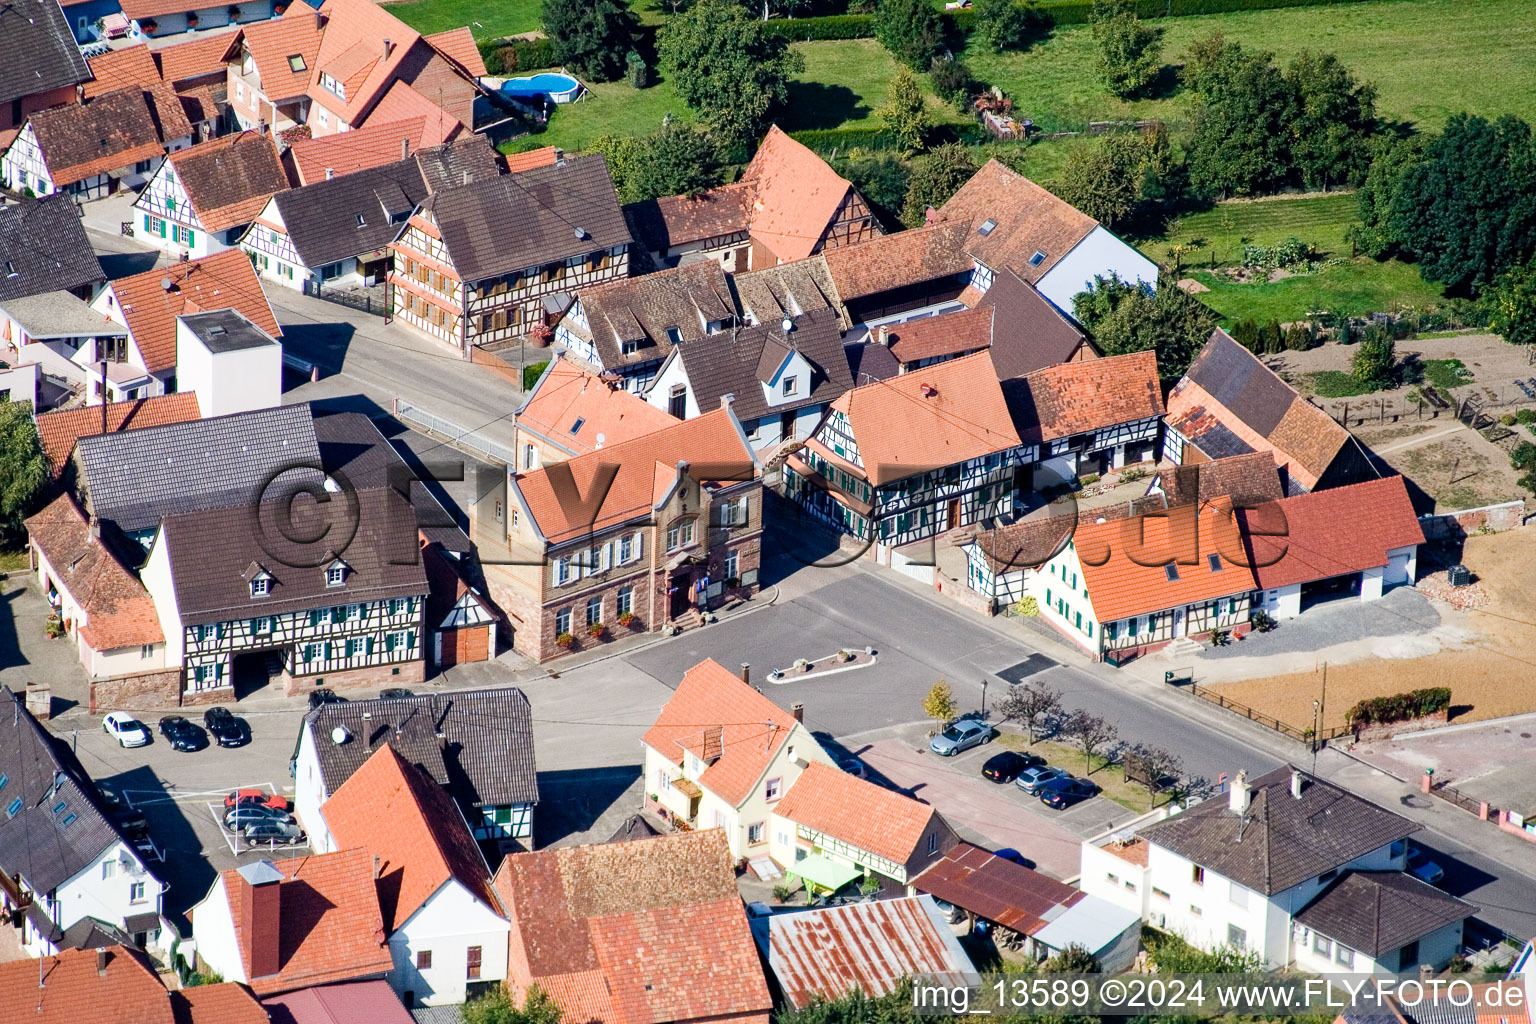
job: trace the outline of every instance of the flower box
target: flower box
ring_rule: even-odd
[[[556,636],[555,641],[557,645],[563,648],[570,648],[574,642],[575,638],[570,632],[562,632]]]

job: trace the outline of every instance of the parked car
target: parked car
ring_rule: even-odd
[[[271,793],[261,788],[245,788],[235,790],[225,796],[224,804],[226,809],[231,809],[237,806],[254,805],[261,805],[285,812],[290,810],[289,802],[283,795]]]
[[[848,758],[840,761],[839,766],[843,771],[860,779],[867,779],[868,775],[867,771],[862,761],[857,758]]]
[[[308,705],[311,710],[328,703],[346,703],[346,698],[337,695],[332,689],[325,687],[318,687],[308,692]]]
[[[959,720],[952,723],[930,741],[930,749],[943,756],[953,756],[973,747],[990,741],[993,735],[992,728],[988,723],[972,720]]]
[[[147,817],[138,809],[131,806],[114,794],[106,791],[100,791],[101,801],[104,810],[130,840],[142,840],[148,836],[149,827]]]
[[[1055,809],[1064,809],[1096,795],[1101,790],[1098,785],[1087,780],[1068,777],[1053,780],[1038,787],[1037,794],[1044,804]]]
[[[216,706],[208,709],[204,714],[204,726],[216,744],[222,747],[238,747],[251,742],[251,731],[245,719],[236,716],[224,707]]]
[[[1012,848],[1004,848],[993,851],[993,855],[1001,859],[1023,866],[1028,867],[1032,866],[1031,862],[1016,849]]]
[[[1431,885],[1438,885],[1444,878],[1444,870],[1439,864],[1429,859],[1423,850],[1415,846],[1410,845],[1407,860],[1407,870],[1415,877]]]
[[[286,822],[270,821],[248,825],[243,832],[243,841],[250,847],[274,845],[289,846],[299,845],[307,840],[306,834],[296,823]]]
[[[382,690],[379,695],[379,699],[388,700],[409,698],[413,696],[412,691],[405,688],[393,687]]]
[[[253,825],[268,823],[291,823],[293,819],[287,812],[260,805],[241,805],[225,813],[224,824],[229,831],[242,833]]]
[[[158,731],[170,744],[174,750],[189,752],[199,750],[208,745],[207,733],[200,727],[182,716],[166,716],[159,721]]]
[[[1046,765],[1027,769],[1020,773],[1016,781],[1016,785],[1027,792],[1034,793],[1043,785],[1053,780],[1072,777],[1066,770],[1052,766]]]
[[[982,768],[981,773],[984,777],[996,783],[1006,783],[1014,781],[1023,770],[1046,764],[1045,760],[1038,755],[1011,751],[1005,751],[994,755],[986,761]]]
[[[103,728],[106,733],[116,739],[122,747],[127,748],[143,746],[151,743],[151,734],[146,726],[126,713],[113,711],[106,714],[103,719]]]

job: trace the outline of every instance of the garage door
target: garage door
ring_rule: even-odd
[[[1394,554],[1390,556],[1384,579],[1386,585],[1392,585],[1410,582],[1408,578],[1408,570],[1409,556],[1405,553],[1400,554]]]

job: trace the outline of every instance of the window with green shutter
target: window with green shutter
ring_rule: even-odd
[[[326,641],[323,645],[323,655],[326,660],[330,660],[332,657],[332,642]]]
[[[149,232],[153,230],[152,219],[150,215],[146,213],[143,216],[143,224],[145,232]]]
[[[364,641],[364,654],[370,656],[373,654],[374,646],[374,637],[367,637]]]

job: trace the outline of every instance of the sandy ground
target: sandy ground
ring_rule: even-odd
[[[1416,778],[1426,769],[1433,769],[1435,781],[1446,781],[1468,796],[1517,811],[1536,810],[1536,774],[1531,773],[1531,765],[1536,762],[1536,715],[1528,715],[1460,728],[1442,729],[1354,746],[1351,753],[1402,778]]]
[[[1469,537],[1462,557],[1491,596],[1487,607],[1461,612],[1439,603],[1443,624],[1430,631],[1357,641],[1310,653],[1265,660],[1272,674],[1236,682],[1210,682],[1226,696],[1304,729],[1312,725],[1314,700],[1323,701],[1323,725],[1344,725],[1346,711],[1361,699],[1439,685],[1452,686],[1452,722],[1476,721],[1536,711],[1536,687],[1530,682],[1536,666],[1536,529],[1524,528],[1499,534]],[[1214,668],[1229,679],[1258,665],[1243,665],[1251,659],[1233,659],[1201,668]],[[1287,671],[1273,675],[1274,662]]]

